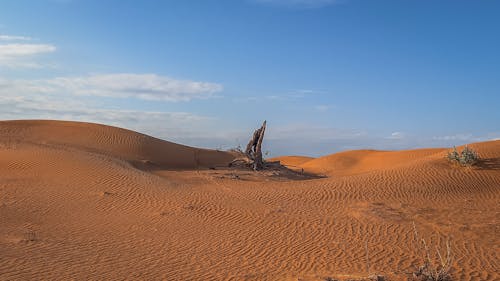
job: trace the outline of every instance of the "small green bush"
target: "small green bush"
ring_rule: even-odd
[[[447,152],[447,157],[449,161],[457,163],[463,166],[471,166],[475,164],[476,164],[479,159],[479,154],[478,156],[477,152],[470,148],[466,145],[463,150],[459,153],[456,147],[454,147],[452,151]]]
[[[460,155],[457,150],[455,146],[454,146],[452,151],[450,151],[447,153],[447,157],[449,161],[454,161],[459,162],[460,160]]]

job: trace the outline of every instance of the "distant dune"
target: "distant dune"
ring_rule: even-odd
[[[110,156],[129,161],[133,163],[146,161],[163,168],[180,169],[226,165],[234,158],[230,153],[190,147],[169,142],[124,129],[103,125],[88,123],[60,121],[5,121],[0,124],[2,137],[8,137],[12,140],[23,142],[57,145],[62,149],[75,149],[85,152],[93,152]]]
[[[386,151],[364,150],[359,150],[342,152],[310,160],[299,164],[299,166],[310,172],[334,176],[343,176],[352,175],[394,168],[400,166],[409,165],[423,159],[436,155],[440,158],[443,158],[443,154],[447,151],[443,149],[419,149],[421,150],[399,151]],[[289,163],[286,158],[282,160],[285,163]]]
[[[470,144],[484,159],[474,168],[457,167],[447,162],[444,148],[401,151],[378,151],[370,150],[348,151],[317,158],[290,156],[273,158],[292,168],[328,176],[320,179],[295,181],[277,178],[272,175],[224,168],[234,157],[231,153],[184,146],[123,129],[96,124],[58,121],[1,121],[0,126],[0,280],[323,280],[327,276],[342,278],[361,278],[376,273],[389,276],[396,280],[406,280],[406,274],[423,261],[415,250],[413,222],[432,247],[442,247],[449,238],[454,256],[453,274],[457,280],[499,280],[500,180],[500,141]]]

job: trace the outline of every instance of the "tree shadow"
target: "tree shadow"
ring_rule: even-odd
[[[500,170],[500,158],[487,158],[483,159],[480,159],[476,164],[477,167],[481,169],[488,170]]]

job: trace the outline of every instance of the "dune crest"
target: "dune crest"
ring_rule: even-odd
[[[56,145],[64,149],[73,149],[104,154],[135,163],[145,162],[156,165],[162,168],[180,169],[226,165],[234,158],[230,153],[212,150],[195,148],[166,141],[128,130],[104,125],[90,123],[63,121],[40,121],[34,120],[26,121],[4,121],[0,123],[0,134],[14,141],[27,142],[37,144]]]
[[[446,149],[418,149],[420,150],[396,151],[359,150],[342,152],[322,157],[306,162],[301,165],[306,171],[335,176],[345,176],[359,174],[393,168],[411,164],[433,156],[442,156]]]

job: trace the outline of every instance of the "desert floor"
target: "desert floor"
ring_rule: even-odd
[[[289,168],[327,176],[315,179],[294,179],[271,171],[258,173],[225,168],[234,156],[226,152],[198,149],[171,143],[126,130],[95,124],[54,121],[2,121],[0,125],[0,280],[322,280],[327,276],[343,278],[359,278],[378,273],[400,281],[422,261],[414,237],[414,224],[434,255],[436,247],[444,251],[446,241],[450,241],[454,264],[452,272],[456,280],[499,280],[500,146],[500,141],[471,144],[484,160],[476,168],[465,168],[452,165],[445,159],[446,149],[428,149],[388,152],[367,150],[343,152],[315,159],[303,157],[278,157]]]

